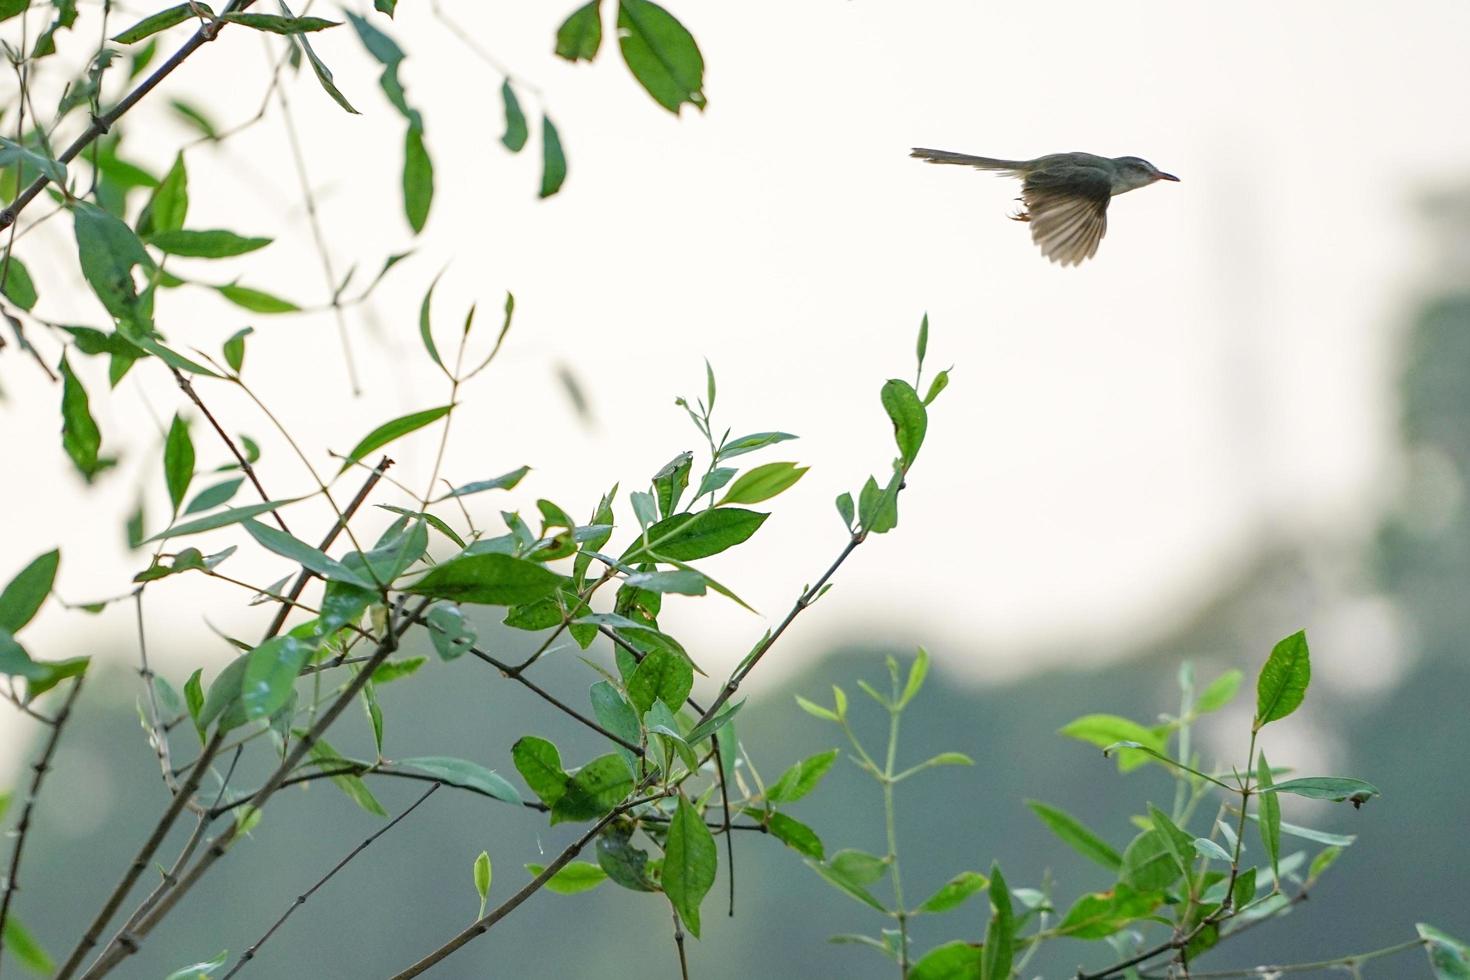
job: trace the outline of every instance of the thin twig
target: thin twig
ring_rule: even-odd
[[[701,724],[713,718],[719,710],[738,690],[739,686],[801,612],[814,602],[825,585],[858,546],[865,540],[867,531],[861,530],[852,535],[839,555],[817,581],[801,595],[776,629],[768,635],[732,674],[729,680],[697,722]]]
[[[149,666],[143,609],[143,586],[139,586],[133,593],[140,662],[139,674],[145,685],[149,718],[150,736],[162,773],[163,782],[170,793],[178,793],[178,786],[172,766],[169,737],[161,716],[154,681],[154,673]]]
[[[187,803],[197,789],[204,775],[223,742],[223,734],[217,732],[205,747],[199,759],[178,792],[172,799],[152,831],[57,974],[56,980],[68,980],[75,972],[88,952],[99,943],[102,932],[148,865]]]
[[[622,804],[600,819],[564,850],[534,878],[499,906],[477,920],[446,943],[431,952],[406,969],[394,975],[390,980],[406,980],[420,975],[446,958],[475,938],[483,934],[516,909],[568,864],[616,818],[629,810],[660,798],[663,794],[645,797]]]
[[[689,980],[688,964],[685,945],[685,935],[677,909],[671,903],[670,907],[672,915],[674,932],[673,936],[679,961],[681,980]]]
[[[354,396],[360,396],[362,392],[355,364],[337,282],[330,253],[320,221],[315,198],[306,167],[306,161],[283,86],[276,85],[274,94],[280,106],[293,161],[309,223],[317,249],[331,300],[330,305],[334,314],[342,348],[350,386]]]
[[[258,810],[272,797],[304,757],[366,685],[374,669],[397,649],[400,636],[432,600],[425,597],[411,614],[389,624],[371,659],[318,718],[311,728],[299,737],[294,746],[248,803]],[[235,822],[210,840],[204,851],[182,878],[130,932],[109,945],[83,976],[85,980],[93,980],[104,975],[141,947],[141,942],[167,915],[178,901],[202,878],[219,858],[223,857],[238,838],[241,823]]]
[[[46,774],[49,770],[60,736],[82,687],[83,676],[76,676],[66,698],[51,725],[51,731],[41,755],[33,765],[33,775],[21,816],[14,832],[15,840],[0,902],[0,953],[3,953],[5,927],[14,895],[19,889],[18,874],[24,848],[28,836],[37,799]]]
[[[389,467],[393,466],[393,460],[384,455],[370,474],[318,547],[319,551],[325,551],[332,546],[339,534],[346,529],[348,521],[352,518]],[[277,635],[284,625],[292,604],[297,600],[314,574],[303,567],[287,594],[285,602],[281,604],[267,632],[267,638]]]
[[[255,489],[263,501],[271,501],[270,497],[255,473],[253,466],[233,439],[224,429],[197,393],[188,377],[176,368],[171,368],[176,382],[180,388],[201,412],[235,458],[242,471]],[[276,510],[271,510],[271,514],[282,531],[289,534],[289,529],[283,519]]]
[[[386,825],[361,842],[306,891],[297,897],[260,939],[247,948],[230,970],[221,979],[227,980],[235,975],[256,956],[259,950],[299,907],[305,904],[308,899],[359,854],[409,815],[439,789],[441,784],[435,782],[416,801]]]
[[[108,112],[94,117],[92,124],[55,158],[60,163],[68,163],[101,136],[107,133],[118,120],[171,74],[200,47],[213,40],[228,22],[217,19],[203,25],[172,55],[157,69],[133,89]],[[48,176],[41,174],[16,197],[7,207],[0,211],[0,231],[13,224],[21,211],[51,182]],[[222,13],[243,11],[253,4],[254,0],[232,0]]]
[[[1188,976],[1194,980],[1223,980],[1223,978],[1272,977],[1280,974],[1306,972],[1338,968],[1352,968],[1364,962],[1392,955],[1426,945],[1427,940],[1419,938],[1368,952],[1318,961],[1284,965],[1265,965],[1249,968],[1203,972],[1191,971]],[[1160,975],[1141,974],[1147,980],[1164,980]]]

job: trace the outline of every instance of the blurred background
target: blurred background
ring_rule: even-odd
[[[1467,627],[1470,541],[1463,500],[1470,444],[1470,129],[1461,125],[1470,9],[1458,3],[1187,6],[668,2],[704,51],[708,110],[675,118],[648,100],[610,49],[591,67],[551,56],[563,8],[442,2],[437,9],[536,92],[526,106],[554,117],[570,162],[562,193],[540,203],[536,160],[503,150],[498,74],[424,3],[402,3],[389,30],[409,54],[402,80],[425,116],[438,193],[425,237],[348,323],[364,396],[354,398],[331,316],[251,317],[202,290],[160,296],[158,322],[176,346],[206,349],[253,324],[245,377],[320,462],[392,415],[443,403],[446,387],[419,347],[417,305],[435,273],[437,323],[450,330],[476,301],[487,325],[510,289],[518,307],[504,357],[461,406],[445,472],[455,484],[533,466],[510,497],[474,499],[480,524],[545,496],[581,516],[614,481],[633,488],[700,438],[672,399],[703,393],[705,357],[720,380],[717,425],[799,434],[766,456],[812,465],[751,544],[709,565],[762,614],[710,599],[671,603],[663,620],[713,675],[730,667],[830,562],[846,539],[831,500],[889,464],[891,436],[876,395],[884,378],[911,376],[914,331],[927,310],[932,368],[955,365],[891,535],[869,541],[755,676],[742,732],[764,773],[839,743],[791,700],[882,674],[882,655],[927,646],[937,665],[903,751],[915,760],[952,748],[979,762],[914,782],[898,814],[918,894],[1002,854],[1013,886],[1053,879],[1067,898],[1108,883],[1036,823],[1021,801],[1037,797],[1081,815],[1121,846],[1143,799],[1173,795],[1152,767],[1121,777],[1091,749],[1053,734],[1074,716],[1101,710],[1146,720],[1177,707],[1176,667],[1187,658],[1202,678],[1259,664],[1278,638],[1305,627],[1316,668],[1308,705],[1267,742],[1272,761],[1373,780],[1385,796],[1360,812],[1291,801],[1285,819],[1361,837],[1293,918],[1213,955],[1221,966],[1342,954],[1407,939],[1419,918],[1466,935]],[[3,357],[0,432],[11,464],[0,486],[1,577],[59,545],[59,595],[75,603],[122,593],[147,558],[126,548],[122,520],[142,498],[150,534],[167,521],[156,449],[179,401],[154,364],[109,394],[100,363],[82,365],[116,470],[83,487],[53,431],[58,390],[18,357]],[[469,861],[488,848],[504,895],[562,834],[483,800],[440,793],[297,913],[252,967],[261,976],[371,977],[414,958],[475,912]],[[66,947],[83,883],[110,884],[161,804],[156,765],[136,721],[132,608],[122,603],[89,620],[52,604],[26,632],[33,656],[99,658],[45,792],[50,823],[29,844],[24,919],[53,950]],[[376,88],[378,69],[344,27],[314,43],[364,117],[346,116],[304,75],[285,84],[337,269],[372,269],[410,243],[399,202],[400,124]],[[377,822],[325,787],[282,797],[256,833],[119,975],[144,978],[246,944]],[[878,925],[768,838],[740,839],[736,919],[717,914],[718,883],[692,961],[698,977],[890,975],[873,952],[825,940]],[[569,976],[677,975],[665,906],[603,891],[575,897],[541,896],[435,976]],[[272,247],[226,268],[306,306],[328,299],[279,119],[270,117],[224,144],[190,148],[191,225],[276,237]],[[1049,266],[1006,215],[1017,188],[987,175],[908,160],[911,145],[1014,158],[1066,150],[1140,155],[1183,179],[1115,200],[1099,257],[1076,270]],[[576,753],[594,745],[467,663],[429,664],[423,684],[385,687],[388,755],[459,754],[509,772],[509,742],[534,729]],[[267,614],[182,576],[148,606],[151,657],[179,686],[190,669],[231,656],[214,631],[246,632]],[[258,37],[232,30],[167,84],[228,125],[256,113],[272,64]],[[836,847],[882,850],[881,810],[868,782],[844,762],[796,813]],[[16,254],[80,288],[41,298],[53,320],[96,323],[65,227],[39,228]],[[202,391],[216,409],[260,442],[273,494],[304,493],[310,484],[261,416],[230,391]],[[128,156],[160,173],[191,134],[159,108],[132,117]],[[15,782],[35,743],[26,718],[0,712],[0,786]],[[1239,759],[1249,722],[1247,702],[1206,728],[1206,758]],[[920,925],[919,945],[984,929],[980,903]],[[435,439],[395,447],[400,479],[427,481]],[[547,685],[574,694],[597,678],[569,655],[547,664]],[[1078,944],[1033,967],[1059,977],[1101,951]],[[240,576],[272,582],[285,567],[241,555]],[[1420,976],[1419,960],[1367,975]],[[384,785],[390,811],[417,794]],[[627,936],[656,936],[661,960]]]

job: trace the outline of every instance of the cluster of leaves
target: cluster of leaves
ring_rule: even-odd
[[[1289,771],[1269,765],[1258,738],[1264,727],[1293,713],[1303,703],[1310,679],[1310,655],[1304,632],[1278,642],[1259,672],[1246,764],[1206,771],[1191,744],[1191,730],[1200,717],[1225,707],[1236,697],[1243,678],[1239,670],[1228,671],[1198,691],[1188,663],[1180,668],[1181,710],[1153,727],[1108,713],[1082,716],[1061,729],[1061,734],[1100,747],[1124,773],[1146,767],[1164,770],[1173,777],[1173,800],[1168,811],[1151,802],[1130,818],[1136,833],[1120,850],[1074,815],[1038,800],[1027,805],[1059,840],[1105,870],[1112,879],[1107,888],[1078,897],[1062,912],[1055,903],[1050,878],[1039,888],[1010,887],[996,862],[987,875],[963,870],[918,906],[905,905],[893,817],[893,789],[898,782],[934,766],[971,763],[958,753],[945,753],[905,770],[894,770],[900,716],[922,686],[928,660],[922,650],[902,683],[897,664],[889,658],[892,692],[886,696],[863,682],[861,688],[891,716],[889,744],[883,765],[862,745],[849,725],[847,695],[835,686],[832,709],[798,697],[802,710],[840,726],[853,748],[855,764],[881,784],[888,831],[888,851],[881,856],[848,849],[811,866],[838,890],[888,917],[894,924],[876,936],[856,934],[833,939],[872,947],[894,961],[908,980],[998,980],[1021,974],[1041,945],[1061,937],[1106,943],[1118,962],[1094,972],[1078,971],[1079,980],[1136,977],[1174,961],[1186,968],[1198,956],[1264,921],[1284,916],[1299,904],[1355,838],[1283,821],[1280,796],[1286,794],[1361,806],[1381,794],[1372,784],[1352,777],[1305,777],[1277,780]],[[943,943],[912,959],[907,924],[914,916],[951,910],[982,889],[988,892],[991,913],[983,937]],[[1424,924],[1418,940],[1321,964],[1325,968],[1424,946],[1438,980],[1464,977],[1470,947]],[[1262,857],[1248,860],[1247,823],[1254,823]],[[1315,854],[1283,848],[1283,836],[1321,846]],[[885,877],[891,879],[892,903],[879,899],[870,887]],[[1187,828],[1205,824],[1202,836]]]
[[[718,387],[708,364],[703,398],[678,400],[707,444],[708,457],[697,470],[695,452],[681,452],[622,502],[616,485],[579,521],[550,499],[536,500],[534,516],[504,510],[502,534],[487,533],[472,521],[466,498],[516,488],[530,471],[526,466],[384,508],[395,517],[370,546],[316,547],[286,530],[292,504],[331,493],[324,483],[313,493],[228,507],[243,481],[235,475],[188,496],[200,472],[199,455],[184,419],[175,416],[162,450],[171,524],[141,542],[155,548],[150,564],[134,578],[141,588],[157,588],[181,573],[202,574],[239,585],[227,572],[238,543],[209,554],[173,542],[230,529],[296,568],[271,585],[251,585],[259,601],[283,603],[311,614],[257,642],[228,638],[240,653],[207,683],[201,666],[181,686],[154,674],[144,726],[158,745],[183,721],[204,748],[197,769],[227,745],[266,742],[281,765],[273,785],[329,778],[359,808],[386,817],[368,782],[373,777],[425,778],[547,814],[551,823],[592,823],[597,860],[528,867],[534,882],[563,893],[585,890],[608,880],[631,890],[663,894],[688,932],[700,936],[700,905],[714,882],[718,861],[714,832],[763,829],[810,858],[823,858],[822,842],[784,809],[810,792],[836,757],[831,752],[800,762],[767,786],[741,748],[733,720],[744,702],[731,700],[741,680],[780,635],[768,630],[707,706],[693,697],[701,668],[682,643],[658,622],[666,600],[715,593],[748,609],[747,603],[703,568],[703,562],[750,540],[769,515],[755,508],[795,485],[808,470],[791,460],[743,466],[746,457],[796,438],[778,430],[736,435],[713,422]],[[423,629],[442,662],[476,658],[518,682],[565,633],[600,677],[587,693],[587,712],[550,699],[560,710],[608,738],[611,751],[571,766],[551,740],[530,734],[515,741],[511,757],[530,795],[474,760],[441,756],[392,759],[385,754],[385,719],[375,689],[413,675],[428,661],[425,656],[395,657],[401,637],[414,627]],[[453,358],[443,356],[432,325],[432,285],[423,300],[420,322],[424,350],[452,387],[447,404],[400,416],[372,429],[343,457],[339,476],[398,439],[442,423],[446,440],[461,386],[492,363],[510,327],[513,298],[489,353],[465,368],[475,315],[466,316]],[[887,496],[864,504],[839,563],[869,533],[883,533],[897,523],[896,495],[923,438],[927,412],[908,383],[894,380],[882,389],[898,452]],[[469,607],[501,607],[504,626],[545,635],[535,652],[520,664],[505,663],[483,648]],[[54,552],[33,562],[4,594],[5,628],[23,626],[50,591],[59,557]],[[365,760],[342,755],[322,734],[346,699],[363,703],[377,754]],[[5,634],[3,672],[25,681],[32,698],[85,666],[85,660],[50,665],[33,661]],[[234,815],[227,843],[257,823],[273,783],[264,788],[222,792],[210,816]],[[242,385],[243,336],[209,366],[185,364],[198,377]],[[818,584],[807,588],[781,628],[823,593],[834,565]],[[632,536],[618,549],[610,549],[622,505],[631,513]],[[488,854],[475,863],[482,904],[490,883]],[[321,597],[306,605],[300,589],[311,579],[321,580]],[[591,655],[597,640],[611,643],[611,662]],[[351,511],[341,514],[338,531],[350,527]],[[927,343],[927,318],[921,330],[920,357]]]

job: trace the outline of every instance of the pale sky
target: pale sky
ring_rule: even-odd
[[[1462,126],[1467,8],[1460,3],[1152,5],[825,2],[671,3],[705,52],[708,110],[674,119],[641,92],[607,38],[596,66],[572,66],[550,55],[553,29],[573,4],[445,4],[488,50],[541,91],[566,145],[571,174],[557,198],[537,202],[539,130],[519,158],[501,148],[500,79],[429,17],[426,3],[403,2],[391,31],[410,55],[402,74],[412,103],[423,109],[439,187],[426,235],[412,244],[397,195],[403,124],[376,88],[377,71],[346,26],[315,42],[363,117],[343,114],[306,74],[288,82],[339,271],[417,246],[350,326],[369,396],[351,399],[331,318],[250,316],[197,289],[160,297],[158,323],[176,346],[211,350],[238,327],[253,325],[245,375],[321,464],[389,416],[442,403],[448,393],[417,341],[417,304],[431,277],[449,263],[435,300],[442,347],[472,301],[480,303],[479,340],[492,340],[506,288],[519,310],[502,361],[464,395],[444,473],[456,483],[535,467],[514,495],[473,497],[481,524],[545,495],[581,518],[615,480],[627,491],[700,439],[672,399],[702,392],[705,356],[719,374],[718,422],[741,432],[780,428],[802,437],[746,461],[789,459],[813,466],[750,544],[706,566],[762,612],[759,619],[717,598],[671,603],[664,621],[708,668],[731,665],[839,551],[845,537],[831,500],[889,466],[893,444],[876,395],[886,377],[911,377],[915,327],[931,315],[930,368],[956,366],[902,501],[899,530],[860,548],[827,597],[804,617],[766,673],[853,637],[932,647],[945,670],[985,677],[1100,653],[1153,633],[1209,593],[1266,539],[1361,536],[1390,495],[1395,468],[1395,338],[1426,257],[1414,195],[1470,169],[1470,129]],[[122,550],[120,525],[146,470],[152,531],[163,525],[158,425],[184,404],[155,363],[107,395],[101,362],[83,365],[109,448],[126,463],[87,491],[60,453],[54,388],[11,348],[0,361],[8,401],[0,409],[8,475],[0,487],[1,578],[53,545],[63,548],[60,593],[75,601],[120,593],[145,560]],[[246,259],[187,267],[202,279],[241,279],[311,304],[326,294],[278,119],[273,116],[220,149],[190,149],[191,224],[278,238]],[[1015,158],[1066,150],[1138,155],[1183,178],[1117,199],[1098,258],[1075,270],[1048,265],[1007,215],[1016,185],[969,169],[924,166],[906,155],[912,145]],[[157,656],[179,663],[227,653],[205,622],[243,631],[262,616],[202,581],[150,592]],[[209,106],[226,126],[255,112],[267,79],[259,39],[233,28],[165,86]],[[48,315],[101,326],[101,311],[84,292],[58,297],[51,264],[76,277],[69,229],[59,222],[21,241]],[[96,621],[50,608],[26,633],[33,656],[68,657],[103,634],[125,651],[132,612],[119,606]],[[199,388],[230,426],[262,440],[268,488],[283,497],[310,487],[262,418],[222,385]],[[162,172],[185,132],[140,110],[129,152]],[[396,475],[420,488],[438,442],[433,435],[395,446]],[[585,385],[598,421],[584,429],[555,380],[562,363]],[[286,573],[283,562],[239,557],[232,571],[264,584]],[[194,427],[202,463],[224,460],[203,426]],[[193,542],[211,551],[244,538],[228,530]],[[318,512],[297,533],[315,540],[326,522]]]

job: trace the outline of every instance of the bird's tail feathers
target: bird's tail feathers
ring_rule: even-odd
[[[960,165],[973,167],[977,169],[1018,173],[1024,172],[1027,161],[998,159],[925,148],[912,148],[911,157],[922,159],[930,163]]]

